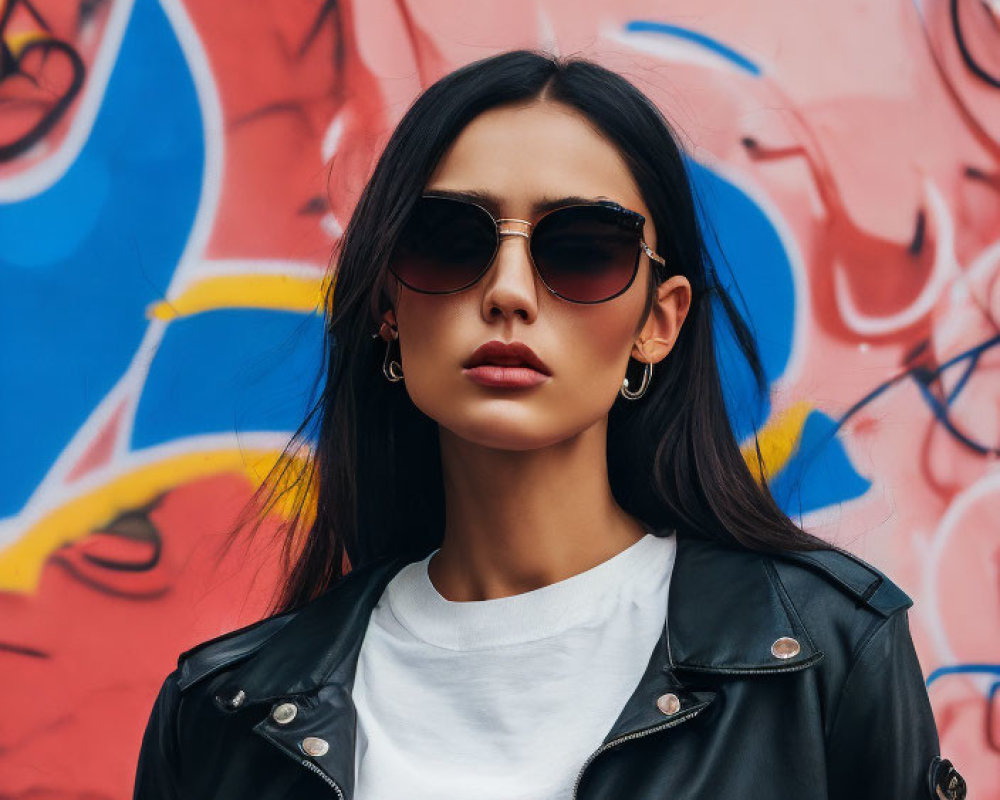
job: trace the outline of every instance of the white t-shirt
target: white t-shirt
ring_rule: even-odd
[[[361,647],[353,694],[358,716],[354,798],[358,800],[561,800],[570,798],[579,771],[592,752],[598,748],[637,685],[665,625],[668,586],[675,553],[675,536],[647,535],[604,563],[564,580],[521,594],[481,601],[448,601],[436,590],[426,569],[432,555],[404,567],[389,583],[374,610]]]

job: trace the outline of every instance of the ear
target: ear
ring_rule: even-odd
[[[632,357],[639,361],[656,363],[662,361],[673,348],[690,307],[692,290],[688,279],[682,275],[674,275],[659,285],[647,319],[637,338],[638,340],[631,350]]]
[[[380,317],[382,321],[379,330],[379,336],[388,343],[398,337],[397,322],[395,310],[398,306],[402,286],[391,272],[386,272],[385,282],[380,293],[379,308],[385,308]]]
[[[382,313],[381,319],[383,321],[379,331],[379,336],[388,343],[398,337],[398,332],[394,335],[392,329],[398,328],[394,309],[391,308]]]

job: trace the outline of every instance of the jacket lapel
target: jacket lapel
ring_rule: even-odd
[[[823,658],[802,622],[769,559],[763,555],[678,533],[664,629],[652,652],[644,674],[604,740],[602,747],[649,730],[681,723],[712,702],[716,692],[697,689],[698,674],[734,675],[791,671],[807,668]],[[351,697],[357,661],[371,614],[389,581],[409,561],[386,557],[352,571],[338,585],[304,608],[254,656],[229,675],[218,694],[219,709],[230,710],[229,700],[242,692],[243,703],[270,703],[269,713],[253,730],[319,775],[345,798],[353,796],[356,722],[356,710]],[[772,653],[772,646],[778,639],[793,639],[799,650],[794,656],[781,658]],[[291,721],[280,722],[273,712],[283,703],[294,703],[297,711]],[[307,739],[323,741],[329,748],[318,755],[316,746],[302,745]],[[663,708],[657,702],[670,693],[677,698]]]
[[[667,665],[670,669],[727,674],[794,671],[816,662],[822,657],[783,586],[770,558],[766,555],[696,538],[679,536],[676,560],[669,593],[667,635]],[[773,643],[784,638],[794,639],[799,651],[794,656],[782,658],[772,652]]]
[[[823,659],[766,556],[677,532],[676,556],[670,581],[665,628],[652,653],[643,677],[601,745],[692,718],[714,699],[716,692],[697,688],[699,674],[734,675],[795,671],[811,666]],[[793,638],[800,649],[794,657],[780,658],[771,653],[772,645],[781,638]],[[656,702],[670,693],[679,701],[664,711]]]
[[[301,610],[258,653],[230,675],[215,699],[221,709],[231,712],[231,699],[241,695],[240,708],[255,702],[269,705],[268,715],[255,725],[254,731],[331,785],[341,799],[353,797],[356,741],[356,710],[351,696],[358,657],[371,614],[389,581],[408,562],[398,558],[383,558],[350,572],[341,582]],[[292,720],[282,722],[278,707],[290,703],[296,706]]]

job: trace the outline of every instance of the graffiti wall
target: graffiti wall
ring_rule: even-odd
[[[718,333],[729,404],[741,438],[756,426],[781,504],[805,526],[885,569],[914,599],[911,626],[947,756],[959,766],[977,799],[1000,800],[1000,375],[1000,8],[982,0],[895,0],[845,5],[794,0],[463,2],[383,0],[0,0],[0,442],[0,798],[121,798],[129,795],[143,724],[160,683],[182,649],[260,617],[279,573],[274,552],[219,549],[223,534],[307,412],[320,368],[321,288],[330,252],[392,127],[420,89],[457,66],[507,48],[530,47],[594,58],[640,85],[677,126],[724,280],[738,287],[757,333],[772,391],[767,404],[747,403],[750,380],[724,330]]]

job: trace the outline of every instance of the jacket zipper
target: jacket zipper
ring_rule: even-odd
[[[572,795],[572,800],[576,800],[578,788],[587,767],[597,756],[608,749],[625,741],[637,738],[668,728],[672,727],[696,716],[704,710],[705,705],[696,710],[662,724],[648,728],[638,732],[619,737],[603,745],[588,758],[581,769],[576,779]],[[780,672],[790,672],[797,671],[809,666],[822,657],[822,653],[818,653],[808,660],[791,666],[763,669],[745,669],[731,670],[712,668],[712,672],[735,675],[744,674],[770,674]]]
[[[574,785],[572,796],[573,800],[576,800],[578,788],[587,767],[598,755],[610,748],[628,740],[639,738],[658,731],[675,726],[696,716],[703,711],[705,706],[701,707],[685,715],[655,726],[617,738],[603,745],[590,755],[579,772]]]
[[[619,737],[603,745],[590,755],[582,767],[575,781],[572,796],[572,800],[577,800],[577,792],[581,781],[587,767],[601,753],[623,742],[638,738],[675,726],[696,716],[704,710],[704,706],[682,716],[658,725],[633,733]],[[303,759],[295,755],[296,760],[319,776],[336,791],[339,800],[346,800],[343,792],[339,785],[309,759]],[[760,670],[743,670],[731,672],[754,673],[769,673],[781,671],[795,671],[812,662],[805,662],[790,668],[780,668]],[[291,755],[287,749],[279,744],[280,749]]]
[[[288,748],[282,743],[271,736],[263,730],[258,730],[259,727],[254,729],[264,738],[275,746],[281,751],[322,778],[324,781],[336,791],[339,800],[346,800],[344,792],[339,785],[314,763],[308,759],[302,757]]]
[[[318,767],[313,763],[307,759],[300,759],[300,762],[318,775],[336,791],[340,800],[345,800],[345,795],[339,786],[327,775]]]

